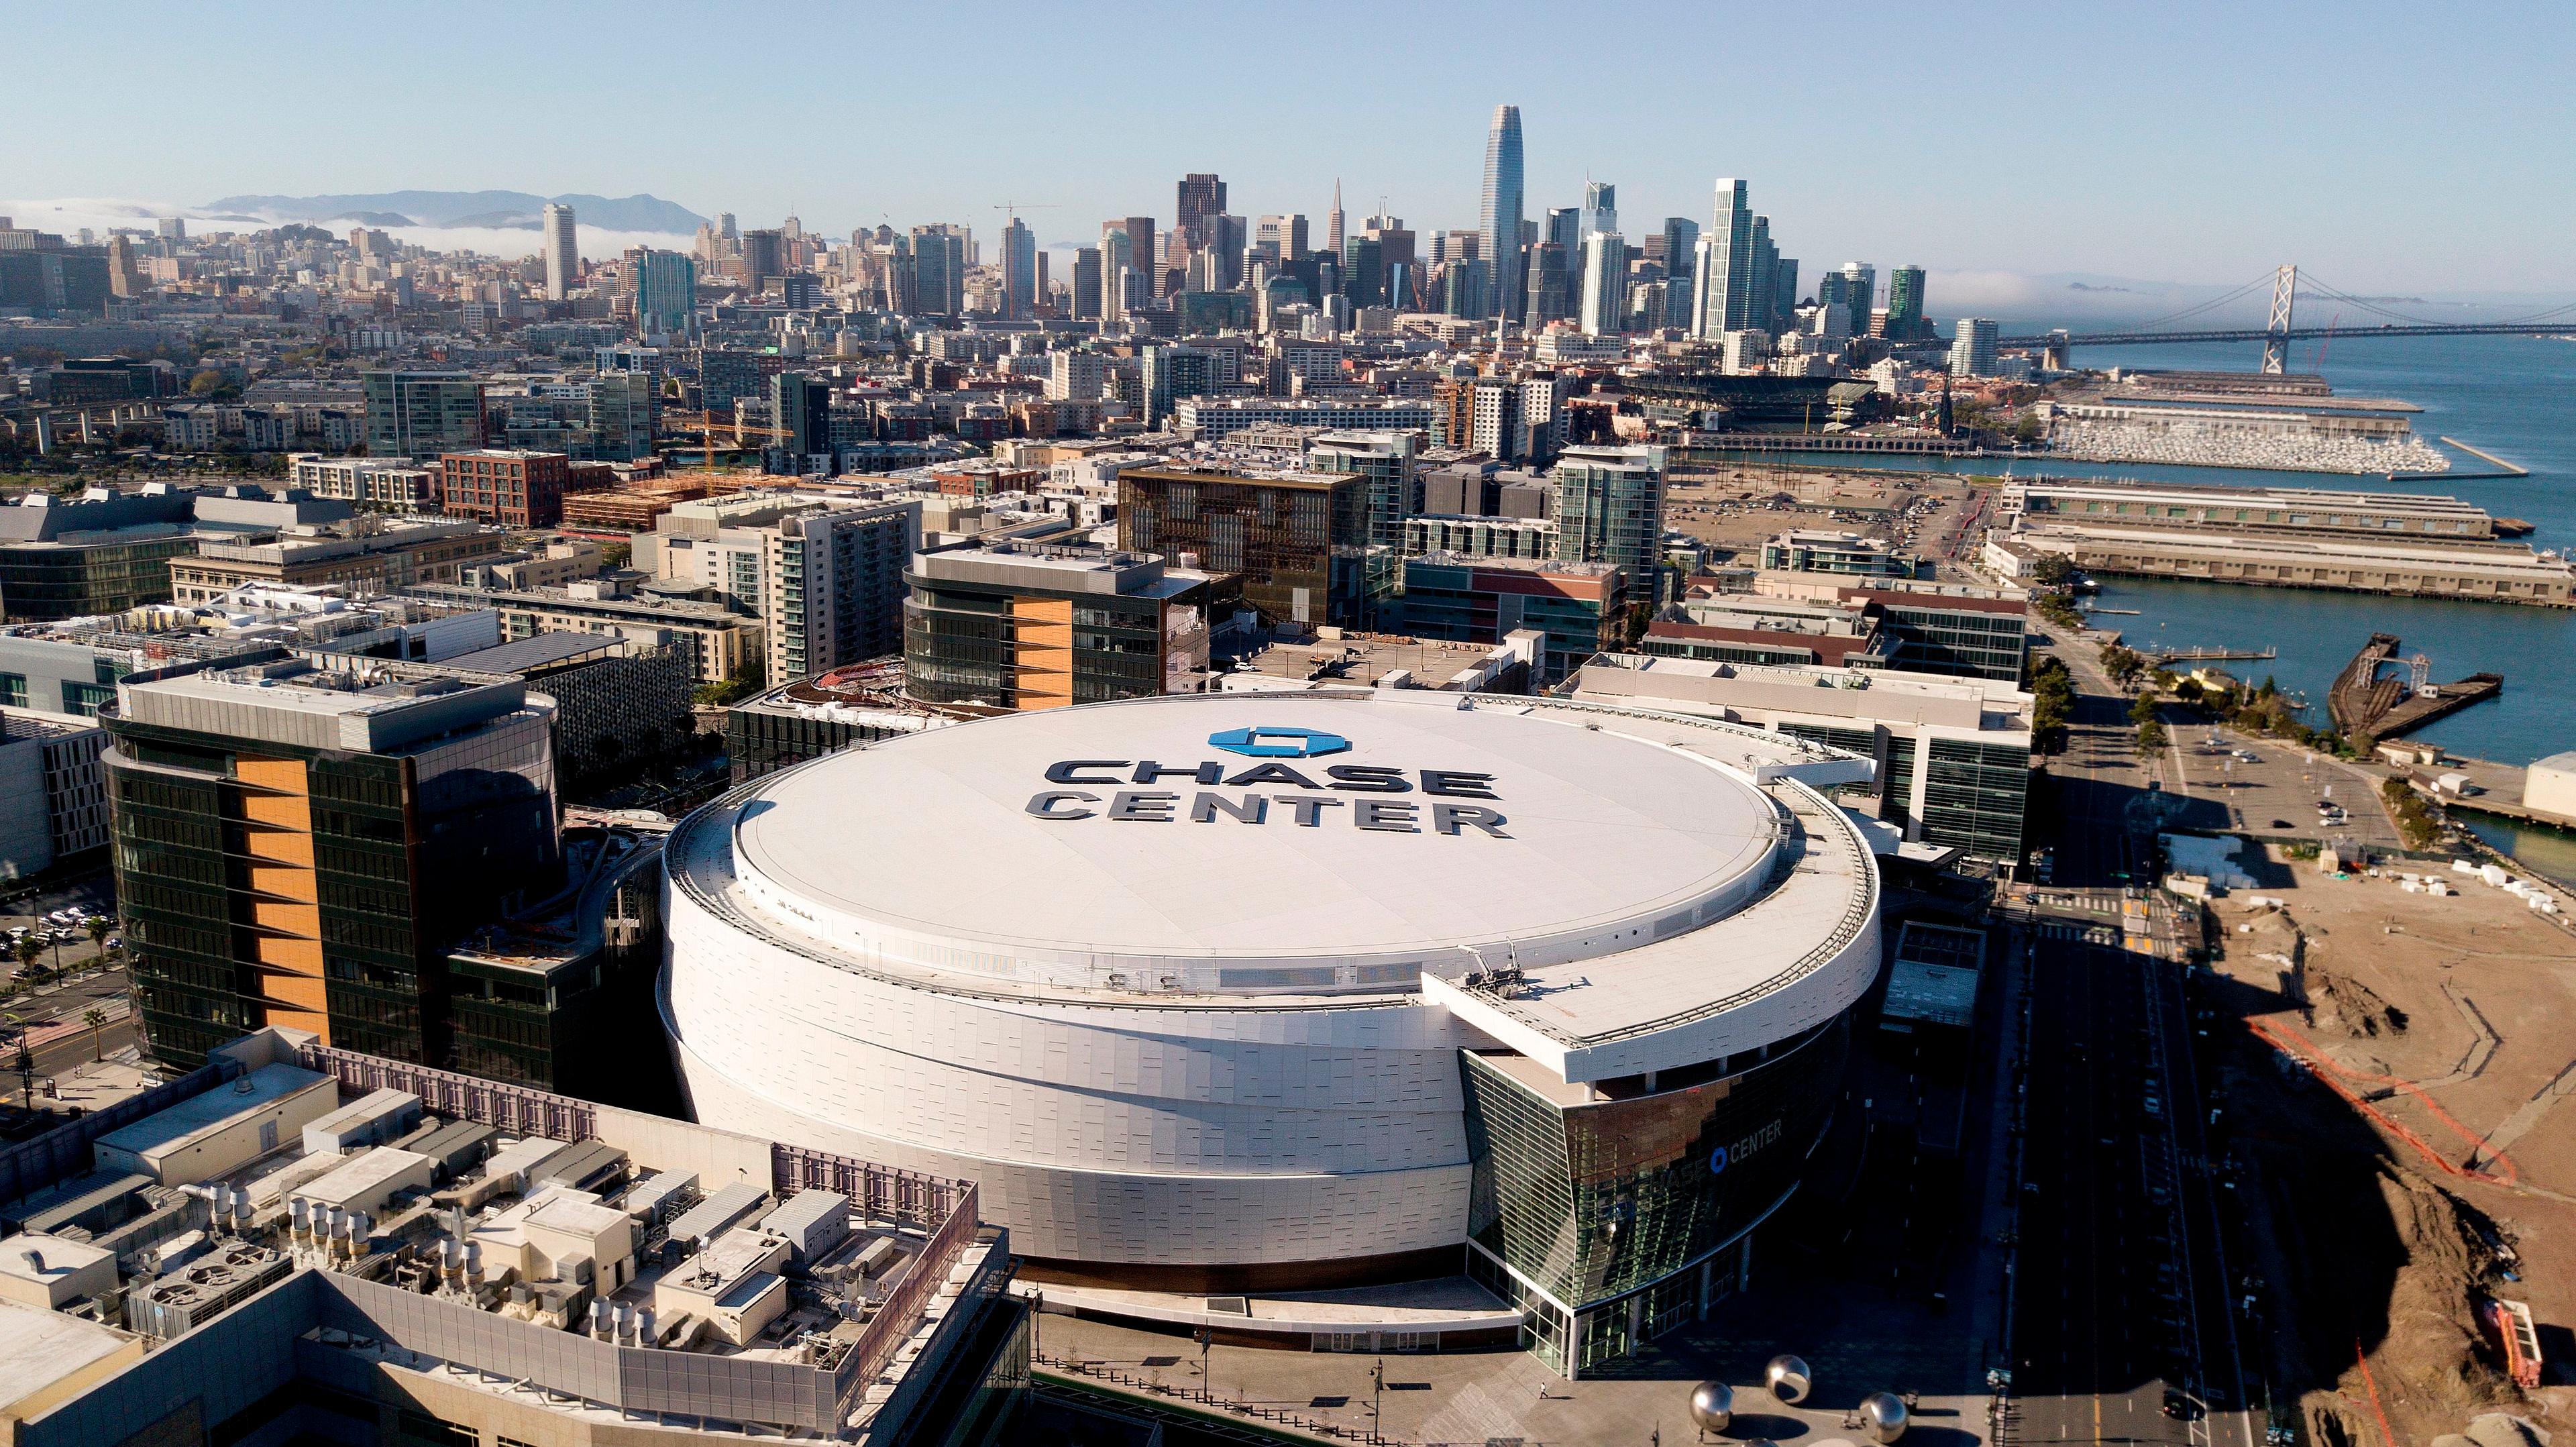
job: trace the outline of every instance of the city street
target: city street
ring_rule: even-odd
[[[2241,1378],[2218,1198],[2228,1192],[2202,1138],[2208,1121],[2182,965],[2126,947],[2115,921],[2072,928],[2052,922],[2024,935],[2033,1018],[2024,1060],[2025,1128],[2014,1341],[2021,1441],[2194,1441],[2252,1447],[2256,1435]],[[2145,871],[2137,810],[2153,774],[2132,755],[2126,705],[2085,658],[2068,657],[2080,686],[2068,752],[2052,763],[2046,812],[2055,822],[2054,898],[2065,907],[2102,906]],[[2177,791],[2182,780],[2166,757],[2162,783]]]

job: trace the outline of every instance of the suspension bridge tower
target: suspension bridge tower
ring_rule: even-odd
[[[2267,324],[2261,372],[2268,375],[2282,375],[2286,370],[2289,336],[2296,291],[2297,269],[2295,263],[2278,267]]]

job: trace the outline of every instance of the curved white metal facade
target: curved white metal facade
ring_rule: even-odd
[[[1720,724],[1524,699],[1479,699],[1473,708],[1303,694],[1187,696],[1002,719],[834,755],[744,787],[686,821],[670,843],[664,1014],[695,1113],[703,1122],[979,1181],[985,1211],[1026,1255],[1112,1268],[1316,1264],[1458,1246],[1467,1236],[1471,1176],[1458,1051],[1510,1047],[1536,1059],[1653,1058],[1654,1041],[1697,1050],[1719,1001],[1726,1050],[1786,1036],[1848,1007],[1875,971],[1874,911],[1876,874],[1855,833],[1796,775],[1847,764],[1794,742]],[[1175,779],[1169,819],[1046,818],[1023,800],[1073,789],[1042,777],[1048,766],[1089,781],[1150,758],[1183,768],[1231,756],[1180,743],[1267,722],[1334,731],[1342,751],[1288,767],[1319,782],[1327,765],[1403,772],[1410,788],[1434,767],[1476,772],[1502,826],[1442,832],[1186,816],[1196,778]],[[1577,876],[1526,885],[1548,916],[1579,926],[1544,948],[1532,971],[1572,970],[1562,1004],[1484,981],[1514,947],[1480,926],[1509,914],[1515,876],[1542,867]],[[1060,941],[1029,940],[1026,969],[995,938],[1027,939],[1069,882],[1123,896],[1061,911],[1089,923]],[[932,860],[990,858],[979,885],[1012,898],[987,910],[918,858],[885,862],[909,838]],[[1621,827],[1649,831],[1650,853],[1692,857],[1615,868]],[[1440,889],[1455,870],[1462,899],[1371,896],[1377,880]],[[1308,989],[1262,991],[1227,971],[1285,967]],[[1351,958],[1404,961],[1403,979],[1356,978]],[[1226,901],[1296,924],[1242,928]],[[1627,777],[1658,781],[1652,799],[1619,800]],[[1061,849],[1061,870],[1019,867]],[[1348,890],[1346,911],[1314,890]],[[1194,875],[1174,861],[1222,860]]]

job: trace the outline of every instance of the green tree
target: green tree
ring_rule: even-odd
[[[104,1011],[97,1007],[92,1007],[83,1012],[82,1023],[91,1031],[93,1042],[93,1062],[103,1061],[103,1028],[108,1021]]]
[[[22,981],[30,975],[30,967],[44,952],[44,944],[31,934],[19,938],[9,948],[19,964]]]
[[[2136,751],[2141,757],[2150,756],[2162,749],[2168,740],[2163,723],[2151,717],[2137,725],[2135,745]]]
[[[2033,564],[2033,581],[2045,587],[2063,587],[2073,580],[2075,568],[2070,558],[2060,554],[2047,554]]]

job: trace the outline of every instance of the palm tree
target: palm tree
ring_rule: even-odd
[[[85,928],[94,945],[94,953],[91,964],[93,969],[104,968],[105,941],[113,926],[107,917],[94,915],[86,919]]]
[[[103,1010],[97,1007],[92,1007],[83,1012],[82,1023],[91,1031],[93,1039],[93,1062],[103,1061],[102,1032],[107,1019]]]
[[[20,972],[23,983],[29,968],[43,952],[44,945],[32,935],[20,937],[11,947],[11,952],[20,964]]]

